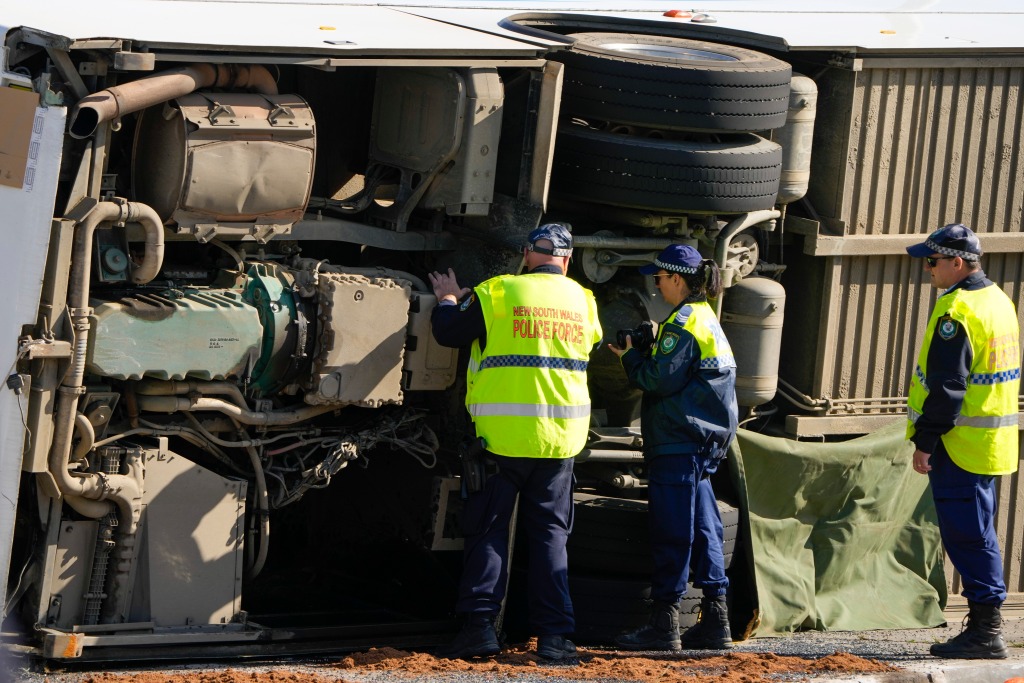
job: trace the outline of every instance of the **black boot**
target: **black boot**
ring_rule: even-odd
[[[1002,659],[1007,657],[1007,650],[1002,634],[1002,621],[999,605],[985,605],[969,601],[969,612],[966,618],[966,626],[960,634],[943,643],[933,644],[930,649],[931,655],[947,658],[970,659]]]
[[[623,649],[632,650],[664,650],[677,651],[681,649],[679,631],[679,604],[660,601],[655,601],[648,624],[636,630],[621,634],[615,638],[615,645]]]
[[[494,624],[494,616],[489,614],[471,614],[462,629],[450,643],[437,651],[438,656],[450,659],[464,659],[494,655],[500,652],[500,646]]]
[[[686,649],[728,649],[732,647],[732,641],[726,599],[723,595],[715,597],[704,596],[701,601],[700,610],[697,623],[685,631],[681,637],[681,646]]]
[[[537,650],[537,655],[542,658],[551,661],[561,661],[568,658],[572,658],[577,656],[577,649],[575,644],[563,635],[544,635],[538,637]]]

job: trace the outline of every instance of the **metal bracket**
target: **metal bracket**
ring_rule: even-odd
[[[51,659],[67,659],[78,658],[82,656],[84,641],[83,633],[65,633],[56,631],[44,630],[43,635],[43,657]]]
[[[215,101],[211,100],[213,107],[209,113],[208,118],[211,124],[224,126],[237,125],[235,119],[235,114],[233,110],[230,106],[221,104]],[[228,117],[227,121],[220,120],[221,117]]]
[[[22,346],[28,348],[24,356],[30,360],[41,359],[52,359],[69,358],[71,355],[71,346],[70,342],[61,340],[45,340],[33,339],[23,341]]]
[[[827,62],[829,66],[856,72],[863,70],[863,59],[856,58],[852,55],[839,53],[834,53],[829,57]]]
[[[282,233],[287,226],[276,224],[257,224],[252,226],[251,233],[255,239],[259,244],[265,244],[277,235]]]
[[[295,115],[291,108],[275,103],[275,108],[269,112],[267,119],[271,125],[282,125],[285,121],[279,121],[279,119],[286,119],[288,123],[294,125]]]
[[[155,59],[156,55],[153,53],[142,53],[126,51],[119,51],[114,54],[113,63],[114,69],[120,71],[153,71],[155,68]]]

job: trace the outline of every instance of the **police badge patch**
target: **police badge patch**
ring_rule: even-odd
[[[464,312],[471,306],[475,299],[475,293],[472,293],[460,304],[459,308],[460,312]]]
[[[940,337],[944,340],[951,340],[956,334],[958,329],[958,325],[951,317],[946,316],[941,318],[940,318],[937,324],[937,331]]]
[[[674,350],[679,340],[679,335],[671,332],[668,332],[663,335],[660,344],[661,351],[666,354]]]

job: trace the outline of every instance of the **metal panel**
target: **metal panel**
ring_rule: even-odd
[[[24,325],[33,323],[37,316],[48,245],[50,240],[53,203],[39,198],[55,196],[61,159],[66,109],[61,107],[37,107],[26,168],[26,181],[20,189],[0,184],[4,227],[0,236],[0,288],[9,295],[0,298],[0,363],[5,369],[12,368],[18,352],[16,341]],[[15,512],[18,500],[25,432],[22,414],[24,397],[7,390],[0,392],[0,603],[5,601],[14,532]]]
[[[146,453],[144,509],[142,520],[145,526],[131,621],[152,621],[159,627],[219,625],[231,622],[240,610],[243,563],[244,510],[247,484],[244,480],[224,478],[162,447]]]
[[[923,235],[948,222],[964,222],[980,233],[999,233],[1000,246],[1008,251],[987,255],[982,264],[991,278],[1002,285],[1024,317],[1022,216],[1024,212],[1024,164],[1022,138],[1024,68],[931,68],[871,69],[855,73],[833,70],[822,77],[821,87],[834,101],[849,98],[849,120],[829,121],[829,130],[816,138],[814,165],[829,177],[812,178],[812,198],[833,230],[857,240],[870,236]],[[814,379],[810,394],[836,399],[903,397],[935,296],[919,262],[898,254],[843,255],[824,259],[824,291]],[[1020,233],[1020,245],[1015,249],[1007,233]],[[850,130],[845,141],[835,135],[835,130]],[[881,343],[864,344],[865,332]],[[941,61],[922,59],[923,64],[936,65]]]
[[[875,412],[867,409],[889,401],[871,400],[906,396],[909,380],[938,291],[932,288],[920,262],[903,255],[878,255],[828,258],[827,290],[823,302],[823,333],[819,342],[819,372],[815,373],[815,384],[811,393],[816,396],[826,396],[844,405],[847,410]],[[983,257],[983,266],[987,275],[1002,288],[1016,305],[1020,324],[1024,327],[1024,255],[1017,253],[1000,253]]]
[[[1021,157],[1021,122],[1024,110],[1021,94],[1024,69],[1018,68],[961,68],[873,69],[860,72],[854,94],[849,163],[855,165],[854,172],[848,176],[842,217],[852,234],[888,234],[925,232],[956,219],[981,232],[1020,232],[1024,197],[1024,162]]]
[[[848,110],[833,107],[828,129],[816,138],[814,166],[820,173],[809,196],[823,216],[821,233],[854,239],[891,236],[897,245],[899,235],[923,235],[948,222],[963,222],[978,231],[984,248],[987,234],[999,233],[999,248],[982,259],[986,274],[1004,289],[1017,306],[1019,321],[1024,326],[1024,232],[1024,164],[1022,138],[1024,68],[1012,67],[972,68],[921,58],[922,68],[868,68],[860,72],[827,71],[818,86],[833,100],[848,101]],[[937,296],[920,264],[880,241],[869,250],[813,248],[824,285],[814,358],[815,366],[808,393],[833,399],[832,415],[864,415],[897,410],[897,402],[884,403],[886,397],[904,400],[928,318]],[[1000,478],[997,521],[1008,591],[1018,600],[1024,590],[1024,527],[1020,523],[1024,502],[1020,473]],[[961,591],[960,577],[947,565],[952,597]]]

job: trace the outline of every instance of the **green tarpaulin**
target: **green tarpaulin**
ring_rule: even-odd
[[[942,625],[946,594],[939,533],[927,478],[914,472],[911,466],[913,447],[904,437],[904,426],[898,423],[870,435],[843,443],[797,442],[740,430],[730,458],[732,476],[745,503],[741,507],[749,517],[749,539],[758,606],[750,635],[761,636],[801,630],[857,630],[928,627]]]

